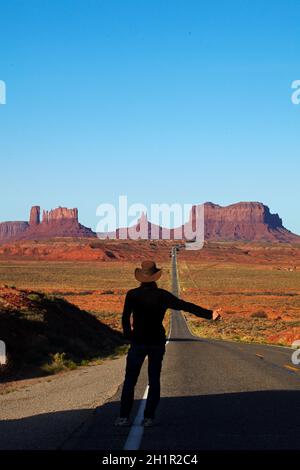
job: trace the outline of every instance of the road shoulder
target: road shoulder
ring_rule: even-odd
[[[106,360],[100,365],[81,367],[73,371],[64,374],[60,374],[30,383],[26,386],[0,396],[0,432],[1,438],[0,449],[56,449],[61,447],[67,439],[89,419],[94,410],[115,394],[123,380],[126,356],[122,356],[116,359]]]

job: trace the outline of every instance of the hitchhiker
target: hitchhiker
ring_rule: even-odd
[[[118,426],[129,426],[129,419],[134,400],[134,391],[141,368],[146,356],[148,356],[148,371],[149,389],[144,414],[143,426],[152,426],[155,416],[155,412],[160,399],[160,377],[163,357],[165,352],[166,336],[163,321],[165,313],[168,308],[179,311],[185,311],[206,319],[220,320],[220,309],[214,311],[203,308],[192,303],[186,302],[178,298],[166,290],[159,288],[156,283],[162,273],[162,269],[157,268],[153,261],[143,261],[141,267],[135,269],[135,278],[141,283],[139,287],[128,291],[125,299],[122,322],[124,337],[132,343],[127,356],[125,379],[122,392],[120,414],[115,423]],[[131,314],[133,315],[133,323],[132,328],[130,320]]]

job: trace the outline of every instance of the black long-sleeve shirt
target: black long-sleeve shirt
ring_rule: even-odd
[[[166,310],[169,308],[176,310],[182,310],[203,318],[212,319],[212,310],[205,309],[192,303],[186,302],[178,298],[166,290],[159,288],[155,282],[141,284],[138,288],[127,291],[122,318],[123,333],[125,337],[135,343],[155,344],[165,342],[166,337],[164,328],[162,324]],[[133,316],[133,327],[132,329],[130,321],[131,313]]]

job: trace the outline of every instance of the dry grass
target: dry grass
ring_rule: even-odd
[[[35,291],[5,287],[0,287],[0,325],[1,339],[6,343],[8,358],[8,364],[2,372],[6,377],[19,373],[24,375],[37,374],[38,371],[51,373],[74,368],[86,361],[97,360],[117,354],[126,349],[127,345],[120,334],[109,327],[89,313],[81,309],[61,298]]]
[[[115,262],[109,263],[56,261],[0,261],[0,282],[20,288],[34,289],[52,295],[62,297],[83,310],[93,314],[98,319],[115,330],[121,331],[121,317],[126,291],[139,285],[133,274],[138,262]],[[158,265],[163,267],[163,275],[159,283],[161,287],[169,289],[171,284],[170,273],[170,262],[163,262]],[[164,322],[167,332],[169,327],[169,314],[167,313]]]
[[[288,345],[300,337],[300,271],[284,269],[268,265],[250,265],[239,263],[228,263],[211,261],[199,262],[189,262],[182,260],[179,264],[179,270],[181,289],[181,296],[185,299],[212,309],[221,307],[223,311],[223,321],[215,323],[202,321],[189,315],[187,317],[191,327],[195,333],[205,337],[242,341],[270,343]]]

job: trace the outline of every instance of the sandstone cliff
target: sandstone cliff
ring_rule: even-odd
[[[258,241],[296,243],[300,243],[300,236],[292,233],[283,226],[282,221],[278,214],[272,214],[267,206],[259,202],[242,202],[223,207],[219,205],[208,202],[204,204],[204,239],[207,241]],[[126,238],[127,234],[134,233],[137,238],[172,239],[185,238],[191,240],[186,234],[191,233],[195,228],[195,215],[196,211],[199,206],[194,205],[190,214],[189,221],[183,226],[170,230],[151,223],[144,214],[141,217],[136,225],[131,228],[123,228],[117,230],[117,238]]]
[[[234,240],[257,241],[263,241],[300,242],[300,237],[285,229],[278,214],[271,214],[269,208],[264,204],[257,202],[243,202],[223,207],[210,203],[206,203],[204,209],[205,240]]]
[[[224,207],[207,201],[204,205],[204,227],[205,241],[259,241],[300,243],[300,237],[292,233],[283,226],[282,221],[278,214],[272,214],[267,206],[259,202],[242,202]],[[0,223],[0,242],[3,243],[18,240],[33,239],[37,240],[58,237],[97,237],[93,231],[78,222],[78,210],[61,207],[48,211],[43,211],[42,223],[40,220],[40,206],[32,206],[29,222],[6,222]],[[124,227],[117,230],[117,239],[133,238],[133,232],[136,238],[147,239],[173,239],[184,238],[184,225],[170,231],[150,222],[144,213],[133,228]],[[190,227],[195,228],[195,212],[199,206],[194,205],[190,214]],[[100,238],[109,238],[110,234],[103,233]]]
[[[6,222],[0,223],[0,242],[4,243],[17,240],[28,239],[36,239],[36,240],[54,237],[96,237],[96,234],[90,229],[84,226],[78,222],[78,208],[70,209],[61,207],[48,211],[43,211],[43,215],[42,222],[40,222],[40,206],[34,206],[31,208],[29,222]]]
[[[0,242],[4,242],[8,240],[17,238],[23,234],[28,230],[29,226],[28,222],[22,221],[18,221],[14,222],[4,222],[0,223]]]
[[[70,209],[63,207],[58,207],[58,208],[50,210],[51,211],[43,211],[43,215],[42,222],[45,223],[51,223],[52,221],[73,220],[78,222],[78,208]]]
[[[30,215],[29,225],[32,226],[38,225],[40,222],[40,207],[38,206],[34,206],[31,208]]]

